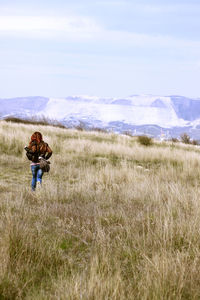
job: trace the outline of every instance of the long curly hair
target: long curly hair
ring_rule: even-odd
[[[30,146],[32,142],[35,141],[36,141],[37,145],[38,144],[43,140],[42,134],[39,132],[34,132],[31,137],[31,139],[29,144]]]

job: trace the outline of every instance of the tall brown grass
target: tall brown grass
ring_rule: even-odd
[[[199,149],[191,145],[187,147],[165,143],[159,144],[155,142],[150,148],[140,145],[133,137],[96,132],[83,132],[50,127],[7,123],[3,121],[0,124],[0,285],[0,299],[200,299],[199,279],[200,263],[200,241],[199,237],[200,219],[200,172]],[[30,135],[36,130],[42,132],[45,139],[53,149],[53,154],[50,174],[44,174],[42,188],[34,193],[30,191],[31,174],[29,165],[22,147],[28,143]]]

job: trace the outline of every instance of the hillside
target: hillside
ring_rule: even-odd
[[[17,124],[0,121],[0,232],[0,299],[117,299],[199,299],[200,243],[199,237],[200,219],[200,150],[197,146],[166,143],[157,143],[149,147],[140,146],[136,139],[127,136],[94,132],[77,131],[51,127]],[[44,174],[42,188],[34,193],[30,192],[31,172],[23,147],[28,143],[30,135],[36,130],[42,132],[45,139],[53,149],[50,174]]]

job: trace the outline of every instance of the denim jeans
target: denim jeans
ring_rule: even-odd
[[[39,165],[32,165],[31,168],[33,178],[32,176],[32,182],[31,186],[33,191],[35,190],[37,182],[41,184],[42,182],[43,171],[41,170]]]

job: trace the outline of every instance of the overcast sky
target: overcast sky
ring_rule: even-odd
[[[70,95],[88,95],[121,97],[136,94],[173,95],[181,95],[195,97],[200,97],[200,0],[195,0],[99,0],[28,0],[0,0],[0,98],[5,97],[39,95],[43,96],[62,97]]]

